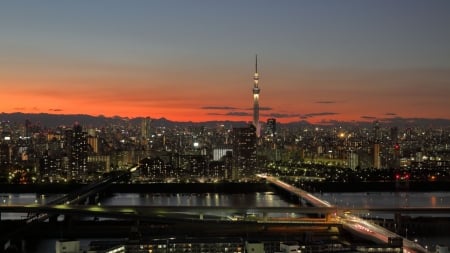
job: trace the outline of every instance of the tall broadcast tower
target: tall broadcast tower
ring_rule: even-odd
[[[259,80],[258,67],[258,59],[256,54],[255,65],[255,72],[253,78],[254,82],[253,93],[253,124],[256,129],[256,136],[260,138],[260,131],[259,112],[259,97],[260,89],[258,85]]]

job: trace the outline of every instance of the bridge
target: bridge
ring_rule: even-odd
[[[406,207],[402,208],[381,208],[377,207],[369,208],[354,208],[326,207],[251,207],[245,206],[241,207],[205,206],[200,207],[186,206],[123,206],[73,205],[64,204],[56,205],[42,205],[33,204],[29,205],[0,205],[0,213],[23,213],[46,214],[50,216],[57,215],[79,215],[83,216],[113,218],[124,219],[122,218],[142,219],[159,216],[160,217],[167,214],[189,214],[192,219],[204,220],[205,215],[212,214],[229,218],[233,215],[252,216],[266,221],[273,217],[279,216],[276,214],[289,214],[306,215],[329,214],[333,216],[344,215],[348,215],[352,213],[381,213],[392,214],[396,213],[409,214],[450,214],[450,207],[432,208],[427,207],[421,208]],[[27,218],[24,223],[29,223]],[[318,217],[313,219],[321,220]],[[291,222],[295,218],[290,218]]]
[[[59,205],[68,206],[68,205],[81,203],[91,196],[95,195],[102,191],[113,183],[119,181],[131,173],[137,170],[138,164],[124,171],[118,171],[109,175],[101,180],[88,185],[48,202],[46,206]],[[8,242],[10,238],[26,230],[30,225],[53,219],[58,216],[58,212],[52,212],[44,206],[40,208],[20,207],[11,207],[10,212],[15,212],[20,211],[28,214],[27,217],[20,226],[18,226],[11,230],[0,234],[0,242]]]
[[[232,207],[210,206],[197,207],[187,206],[126,206],[68,205],[64,204],[62,205],[30,205],[24,206],[18,205],[0,206],[0,212],[16,213],[33,212],[40,213],[44,213],[51,216],[63,215],[70,220],[72,216],[80,218],[81,217],[111,218],[123,221],[127,220],[136,224],[154,222],[151,224],[165,224],[182,229],[185,223],[201,225],[210,224],[209,227],[226,227],[229,229],[237,230],[244,225],[256,226],[260,225],[260,232],[264,233],[275,227],[295,226],[300,230],[316,230],[320,228],[327,230],[333,227],[341,227],[341,224],[334,221],[328,221],[322,218],[310,218],[309,216],[315,216],[319,213],[329,212],[328,208],[318,207],[305,208],[289,207]],[[206,226],[205,232],[210,229]],[[291,214],[288,218],[286,214]]]
[[[336,222],[342,224],[343,228],[351,233],[366,239],[368,239],[376,243],[388,243],[391,238],[402,237],[387,229],[348,213],[349,212],[343,212],[327,213],[327,220],[335,219]],[[284,182],[275,177],[269,176],[270,175],[259,174],[258,177],[263,178],[268,182],[304,200],[314,207],[326,207],[331,208],[334,206],[326,201],[322,200],[307,192]],[[374,210],[389,212],[398,210],[398,211],[422,213],[426,211],[430,212],[443,211],[447,212],[449,208],[442,208],[441,210],[433,208],[424,208],[415,210],[406,208],[375,208]],[[405,238],[402,238],[404,251],[409,253],[418,252],[429,252],[425,248],[418,244]],[[368,209],[360,209],[363,210],[370,210]]]
[[[138,168],[135,166],[126,171],[112,175],[100,181],[82,188],[52,201],[45,205],[31,205],[21,206],[17,205],[0,206],[0,212],[19,213],[33,213],[25,220],[24,225],[16,229],[12,233],[23,231],[31,224],[41,223],[61,215],[69,217],[72,215],[77,216],[113,218],[137,222],[146,220],[160,224],[173,223],[178,223],[191,229],[200,224],[206,228],[213,222],[215,226],[237,231],[240,225],[251,226],[258,232],[276,229],[284,229],[288,226],[302,227],[306,230],[320,228],[327,232],[332,227],[344,228],[357,236],[379,243],[388,243],[389,239],[399,235],[365,220],[350,214],[350,212],[423,213],[434,213],[438,212],[449,213],[450,208],[345,208],[341,209],[303,190],[288,184],[274,177],[259,175],[273,185],[307,202],[309,206],[301,207],[229,207],[207,206],[203,207],[181,206],[115,206],[81,205],[87,197],[97,194],[114,182],[119,180]],[[424,248],[414,242],[409,241],[403,238],[404,249],[409,252],[427,252]],[[282,217],[276,214],[295,214],[288,217]]]

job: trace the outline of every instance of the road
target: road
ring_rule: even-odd
[[[417,243],[406,239],[394,233],[389,230],[365,220],[340,210],[336,206],[336,212],[328,217],[335,219],[336,222],[342,224],[343,228],[354,234],[377,243],[388,243],[389,238],[397,237],[401,237],[403,241],[403,249],[404,253],[417,253],[428,252],[426,249]],[[263,174],[259,174],[258,176],[265,179],[269,182],[305,200],[311,205],[315,207],[334,207],[333,205],[303,190],[279,180],[278,178]]]
[[[113,183],[119,180],[124,176],[137,170],[139,165],[135,165],[127,170],[118,172],[107,177],[103,179],[76,190],[68,194],[66,194],[47,203],[48,206],[55,205],[66,206],[72,204],[76,204],[90,196],[91,196],[99,192]],[[1,238],[0,236],[0,241],[7,239],[13,235],[25,230],[29,226],[33,224],[45,221],[51,218],[51,214],[44,212],[42,213],[28,213],[28,217],[24,220],[24,224],[18,227],[14,230],[10,231]]]

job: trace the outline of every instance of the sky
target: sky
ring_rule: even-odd
[[[249,0],[212,1],[208,0],[113,0],[41,1],[1,0],[0,5],[0,112],[48,113],[55,114],[84,114],[109,116],[165,118],[177,121],[191,121],[228,120],[251,121],[253,101],[252,89],[256,53],[258,57],[260,97],[260,119],[275,118],[280,122],[307,120],[312,123],[324,123],[332,121],[370,121],[389,118],[450,118],[450,0],[364,0],[320,1],[285,0],[281,1]]]

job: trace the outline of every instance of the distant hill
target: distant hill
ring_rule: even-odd
[[[144,117],[133,118],[129,118],[116,116],[112,117],[96,116],[81,114],[68,115],[66,114],[51,114],[43,113],[33,114],[16,112],[18,113],[0,113],[0,121],[7,121],[20,124],[24,124],[27,119],[34,124],[49,128],[53,128],[59,126],[71,126],[76,122],[84,126],[93,127],[102,127],[108,125],[129,123],[133,125],[139,125]],[[244,126],[249,124],[243,121],[218,121],[196,122],[177,122],[168,120],[164,118],[156,119],[152,119],[151,126],[157,127],[164,126],[168,127],[181,126],[203,126],[212,127],[220,125],[223,125],[227,127],[233,127]]]
[[[450,119],[443,119],[413,118],[406,118],[397,117],[393,118],[389,118],[377,119],[382,127],[388,127],[411,128],[417,127],[426,128],[445,128],[450,127]],[[373,123],[375,119],[368,121],[352,121],[348,122],[344,121],[333,121],[325,122],[318,124],[312,124],[306,121],[293,122],[284,124],[282,124],[288,127],[296,127],[309,125],[312,126],[319,126],[340,127],[347,128],[356,127],[365,128],[369,128],[373,127]]]
[[[24,124],[25,121],[28,120],[32,122],[32,124],[39,125],[43,127],[53,128],[59,126],[72,126],[75,122],[79,122],[82,125],[91,126],[95,127],[113,123],[119,123],[124,122],[125,118],[113,117],[93,116],[80,114],[75,115],[53,114],[42,113],[36,114],[23,113],[17,112],[19,113],[0,113],[0,121],[6,121]]]
[[[134,118],[129,118],[117,116],[112,117],[96,116],[81,114],[68,115],[64,114],[51,114],[43,113],[33,114],[16,112],[18,113],[0,113],[0,121],[7,121],[19,124],[24,124],[25,120],[29,120],[34,124],[49,128],[53,128],[59,126],[71,126],[76,122],[88,127],[102,127],[108,125],[129,123],[133,125],[139,125],[143,119],[142,117]],[[381,125],[389,127],[395,126],[403,128],[408,127],[424,127],[429,128],[450,127],[450,119],[436,119],[414,118],[403,118],[398,117],[394,118],[379,119]],[[217,121],[195,122],[178,122],[169,120],[164,118],[156,119],[152,119],[152,126],[157,127],[163,126],[170,127],[178,126],[182,127],[189,126],[198,126],[215,127],[223,124],[227,128],[245,126],[249,122],[241,121]],[[302,121],[280,124],[286,127],[290,127],[295,128],[315,125],[319,126],[342,127],[346,128],[351,127],[373,127],[373,121],[355,121],[349,122],[335,121],[325,122],[321,124],[312,124],[304,120]]]

